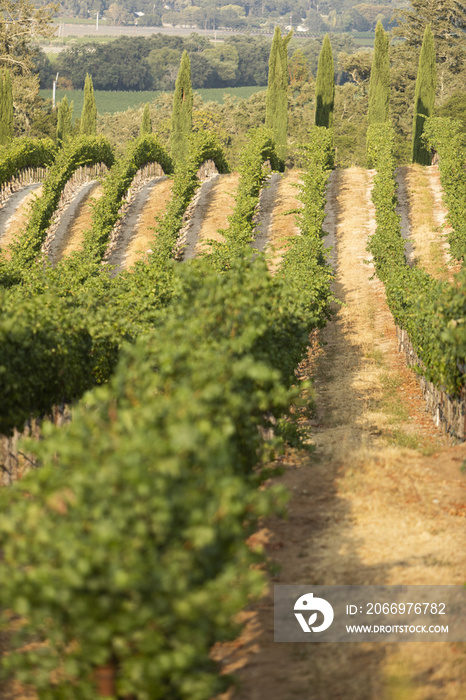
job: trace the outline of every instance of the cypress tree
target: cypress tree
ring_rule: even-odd
[[[335,70],[332,49],[329,37],[326,35],[323,41],[322,48],[319,56],[315,94],[316,102],[315,125],[331,128],[333,124],[333,118],[335,87],[334,76]]]
[[[186,154],[188,146],[188,137],[192,130],[193,90],[192,92],[190,61],[186,49],[183,53],[176,81],[173,104],[170,141],[172,157],[175,161],[183,159]]]
[[[152,125],[151,121],[150,114],[149,104],[146,104],[144,108],[141,126],[140,129],[140,135],[148,134],[152,134]]]
[[[7,144],[13,137],[13,103],[12,84],[10,71],[6,70],[3,75],[1,80],[0,99],[0,144]]]
[[[65,142],[66,142],[71,133],[72,125],[73,101],[69,105],[66,95],[58,105],[57,118],[57,139],[60,146]]]
[[[88,136],[96,134],[96,130],[97,112],[94,93],[92,79],[88,73],[86,76],[84,88],[84,99],[83,108],[81,116],[80,134]]]
[[[283,160],[286,156],[286,152],[288,121],[288,100],[287,95],[288,75],[287,47],[293,32],[282,38],[280,28],[275,27],[269,60],[268,83],[266,98],[266,126],[272,130],[276,144],[279,157]]]
[[[369,92],[368,124],[387,122],[389,112],[390,73],[389,58],[389,36],[384,30],[383,25],[379,19],[376,28],[373,60],[370,77]]]
[[[412,159],[414,163],[418,163],[424,165],[429,165],[431,161],[430,154],[422,142],[421,138],[423,133],[425,118],[431,116],[434,107],[436,84],[436,75],[435,48],[434,41],[430,25],[426,25],[420,56],[416,83],[413,128],[413,150]]]

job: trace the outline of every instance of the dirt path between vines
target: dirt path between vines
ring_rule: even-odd
[[[298,169],[293,169],[286,172],[278,183],[275,197],[271,213],[271,218],[267,251],[269,270],[273,273],[279,266],[287,250],[290,240],[300,232],[296,221],[296,213],[291,213],[292,211],[302,208],[302,203],[297,199],[299,192],[298,186],[301,181],[302,171]]]
[[[406,230],[406,236],[411,248],[408,258],[411,262],[423,267],[430,275],[446,281],[452,278],[454,272],[458,271],[460,266],[451,259],[447,237],[450,230],[447,221],[447,211],[443,203],[443,192],[437,166],[425,167],[416,164],[398,168],[397,179],[399,185],[398,198],[400,202],[399,213],[406,212],[406,219],[402,221],[402,229]]]
[[[152,252],[151,246],[154,244],[155,230],[157,222],[157,217],[162,215],[171,197],[173,184],[172,180],[168,178],[163,179],[161,177],[150,189],[148,196],[143,204],[143,208],[138,213],[137,222],[134,233],[126,249],[125,262],[126,268],[131,268],[139,260],[143,259],[145,254]]]
[[[271,232],[270,230],[273,217],[274,206],[282,176],[279,172],[272,172],[263,184],[260,194],[258,206],[255,221],[254,239],[252,243],[252,247],[259,252],[264,252],[268,246]]]
[[[103,188],[100,182],[94,183],[88,186],[70,211],[70,215],[62,223],[65,229],[65,233],[61,238],[60,243],[56,248],[54,255],[55,262],[67,257],[72,253],[82,248],[84,231],[90,228],[92,224],[93,205],[103,194]]]
[[[220,175],[212,188],[208,193],[203,203],[203,214],[202,223],[199,229],[198,240],[194,252],[195,256],[209,253],[211,249],[208,241],[213,240],[213,241],[224,242],[224,238],[219,232],[219,230],[228,228],[228,216],[233,213],[236,202],[234,198],[238,187],[239,179],[239,173],[230,173],[232,174]]]
[[[101,184],[95,180],[91,180],[82,184],[60,215],[56,226],[52,225],[42,250],[46,250],[51,264],[55,265],[63,257],[64,251],[70,252],[81,247],[82,243],[82,232],[91,225],[92,203],[100,195],[96,194],[101,192]],[[89,218],[88,226],[82,224],[87,224]]]
[[[406,239],[405,250],[409,263],[421,266],[431,275],[437,279],[452,282],[455,274],[461,270],[461,264],[451,257],[448,241],[448,235],[451,230],[447,217],[448,212],[444,202],[444,194],[437,165],[425,167],[416,164],[397,168],[398,195],[399,205],[397,210],[401,217],[402,236]]]
[[[366,238],[375,229],[369,191],[371,174],[364,170],[352,168],[332,174],[328,210],[334,214],[334,227],[327,217],[326,230],[335,234],[336,278],[333,291],[343,304],[320,337],[323,347],[314,342],[301,370],[302,377],[315,377],[315,405],[301,410],[299,421],[310,430],[313,452],[290,450],[274,464],[285,472],[271,482],[285,484],[292,493],[287,519],[269,518],[252,540],[264,545],[269,559],[269,589],[266,595],[241,616],[247,623],[244,633],[234,642],[218,646],[214,653],[226,673],[237,673],[238,685],[223,696],[231,700],[441,700],[460,700],[466,698],[466,645],[441,643],[429,644],[279,644],[273,642],[272,584],[462,584],[466,577],[466,474],[460,469],[466,457],[466,445],[453,446],[438,432],[426,410],[417,382],[397,349],[395,330],[380,281],[372,279],[373,267],[367,264]]]
[[[220,177],[220,173],[216,172],[204,179],[199,187],[187,208],[185,213],[186,223],[180,231],[177,245],[180,250],[179,259],[185,262],[196,257],[199,245],[199,235],[202,228],[206,214],[212,209],[212,200],[215,194],[215,189]]]
[[[42,190],[42,184],[35,184],[29,185],[16,192],[9,198],[4,207],[0,212],[0,246],[5,250],[7,258],[9,256],[8,249],[27,224],[29,216],[30,208],[35,199],[41,196]]]
[[[462,264],[454,259],[450,254],[450,250],[447,238],[452,229],[448,221],[448,210],[444,202],[444,192],[441,183],[438,165],[425,168],[427,175],[429,187],[432,195],[433,203],[434,221],[437,231],[439,231],[444,251],[444,255],[447,261],[448,269],[448,273],[445,277],[452,283],[454,279],[454,275],[462,269]]]

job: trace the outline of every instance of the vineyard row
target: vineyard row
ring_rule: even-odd
[[[396,212],[397,200],[393,151],[394,137],[393,128],[388,124],[377,124],[370,127],[368,137],[371,161],[376,169],[372,198],[375,205],[377,228],[369,243],[368,249],[373,255],[377,274],[385,286],[388,304],[398,327],[407,333],[409,343],[405,343],[412,355],[418,371],[442,394],[458,399],[458,408],[449,410],[458,426],[450,425],[446,428],[460,437],[464,437],[464,417],[466,353],[466,330],[464,322],[464,289],[466,272],[463,267],[453,284],[435,279],[419,266],[407,266],[404,251],[404,241],[401,235],[400,218]],[[432,125],[427,125],[426,130],[434,140],[435,120]]]
[[[244,543],[260,517],[284,505],[281,489],[259,490],[258,457],[269,449],[260,436],[274,428],[276,442],[287,425],[283,418],[297,394],[295,368],[305,353],[311,329],[324,325],[329,315],[331,273],[325,259],[322,228],[325,185],[331,166],[331,133],[317,128],[303,156],[307,163],[300,218],[301,234],[292,243],[276,276],[270,276],[263,256],[254,255],[247,238],[240,247],[227,240],[214,253],[182,266],[159,257],[111,280],[102,273],[77,284],[69,268],[30,272],[34,289],[28,299],[26,283],[9,291],[34,305],[36,299],[83,307],[88,322],[98,324],[97,312],[106,293],[106,312],[119,305],[121,335],[127,333],[108,383],[87,393],[74,410],[72,423],[57,430],[50,426],[41,442],[28,445],[43,465],[10,487],[0,520],[0,545],[4,555],[0,581],[0,609],[21,616],[23,624],[12,631],[10,653],[3,662],[9,672],[36,688],[44,698],[82,698],[95,696],[96,671],[104,666],[113,670],[117,696],[133,695],[142,700],[161,698],[208,700],[230,682],[219,674],[209,652],[216,642],[236,632],[232,616],[263,588],[263,577],[253,564],[259,556]],[[259,195],[264,153],[275,158],[267,133],[256,132],[248,149],[257,159],[244,158],[240,202],[246,226]],[[167,252],[172,250],[176,215],[166,233]],[[239,222],[236,210],[231,219]]]

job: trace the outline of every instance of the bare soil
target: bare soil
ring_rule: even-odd
[[[165,179],[158,182],[151,192],[144,207],[141,212],[135,233],[126,250],[126,255],[125,260],[127,269],[133,267],[136,262],[144,258],[145,254],[152,252],[151,246],[154,245],[156,221],[157,217],[162,215],[171,197],[173,181],[169,179]]]
[[[287,519],[268,518],[252,541],[263,545],[268,556],[268,589],[264,597],[241,615],[247,626],[241,637],[230,644],[218,645],[214,653],[226,672],[237,672],[238,684],[224,696],[230,700],[417,700],[458,700],[466,698],[466,644],[274,644],[272,584],[463,584],[466,570],[466,475],[460,469],[466,456],[466,445],[452,446],[435,427],[425,408],[418,384],[398,350],[393,321],[387,306],[383,286],[373,275],[373,266],[367,263],[366,238],[374,229],[374,212],[370,199],[371,173],[352,167],[336,173],[329,189],[330,207],[335,215],[336,263],[335,295],[343,304],[336,305],[334,318],[310,347],[309,357],[300,369],[302,378],[314,377],[315,403],[300,413],[300,423],[311,431],[312,452],[290,450],[274,464],[285,472],[270,483],[284,483],[292,493]]]
[[[461,264],[451,256],[447,238],[451,228],[447,219],[448,212],[444,202],[444,194],[437,165],[425,167],[416,164],[399,168],[397,177],[399,206],[398,211],[402,217],[402,228],[403,234],[407,241],[405,249],[410,264],[416,264],[424,268],[429,274],[438,279],[453,282],[454,276],[461,268]]]
[[[41,196],[42,190],[42,185],[38,186],[34,185],[27,188],[28,191],[26,195],[20,199],[20,202],[13,213],[4,225],[3,232],[0,243],[5,252],[7,259],[9,256],[8,249],[14,241],[20,234],[27,224],[29,217],[30,208],[35,199]],[[18,191],[18,196],[21,196]]]
[[[282,178],[281,174],[277,172],[272,172],[263,184],[260,194],[258,206],[255,218],[254,240],[251,244],[253,248],[259,252],[264,252],[267,248],[269,243],[271,223],[272,221],[275,201],[279,185]]]
[[[197,256],[199,239],[199,235],[203,225],[205,217],[211,206],[215,188],[220,176],[219,172],[215,172],[205,178],[196,192],[185,213],[186,222],[180,232],[177,244],[180,249],[180,258],[185,262],[192,259]]]
[[[268,261],[269,269],[273,272],[278,268],[289,246],[289,242],[294,236],[298,235],[299,231],[296,220],[296,210],[301,209],[303,205],[297,198],[299,193],[298,185],[301,181],[302,171],[294,169],[286,172],[278,184],[273,210],[271,223],[269,233],[269,241],[267,249]]]
[[[428,168],[416,164],[400,168],[400,173],[405,182],[410,233],[410,238],[413,248],[414,263],[421,266],[431,275],[439,279],[447,279],[448,253],[441,227],[436,220],[434,213],[435,209],[434,192],[432,186],[432,182]],[[440,187],[440,180],[434,184]]]
[[[61,244],[54,255],[57,261],[70,256],[72,253],[81,249],[83,241],[83,235],[84,231],[90,228],[92,223],[92,210],[93,204],[103,195],[103,189],[101,183],[95,183],[87,192],[86,196],[81,200],[77,209],[72,218],[68,223],[66,236],[62,237]]]
[[[228,216],[232,214],[236,203],[234,198],[239,182],[239,173],[233,173],[226,175],[220,175],[214,187],[210,190],[205,199],[203,207],[204,211],[203,221],[198,236],[198,242],[195,249],[195,255],[200,255],[210,252],[210,247],[208,241],[212,240],[220,242],[224,242],[224,238],[219,232],[219,230],[228,228]]]
[[[39,189],[42,185],[39,183],[32,183],[21,187],[15,191],[14,191],[4,200],[0,206],[0,243],[3,237],[18,209],[24,202],[28,195]]]
[[[433,210],[433,216],[436,228],[440,232],[443,239],[443,247],[446,255],[448,266],[448,278],[451,283],[455,274],[461,270],[462,265],[451,257],[447,238],[452,229],[448,221],[448,211],[444,201],[444,194],[440,179],[440,174],[438,165],[434,165],[426,168],[426,172],[428,179],[430,189],[432,193],[434,205]]]

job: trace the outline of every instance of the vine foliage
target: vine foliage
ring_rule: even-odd
[[[123,197],[128,190],[138,170],[148,163],[157,162],[167,174],[172,172],[172,161],[168,153],[154,134],[144,134],[129,145],[124,156],[117,160],[106,177],[103,184],[103,196],[99,199],[94,208],[91,228],[84,232],[84,254],[99,261],[105,252],[110,234],[118,220]]]
[[[64,186],[76,170],[81,166],[104,163],[109,167],[114,163],[113,151],[108,141],[102,137],[81,137],[71,142],[59,152],[48,172],[43,184],[42,196],[36,199],[33,205],[27,226],[17,241],[11,245],[12,257],[12,266],[22,275],[40,254],[41,247],[45,239],[47,230],[51,223],[52,217],[58,205]]]
[[[49,166],[52,164],[57,153],[57,148],[51,139],[18,138],[13,141],[10,146],[1,150],[0,155],[0,185],[4,185],[22,170],[29,168],[40,168]]]
[[[447,118],[431,117],[425,121],[424,133],[427,143],[436,150],[439,156],[439,168],[442,185],[448,210],[448,219],[453,231],[449,233],[448,241],[452,255],[459,260],[465,258],[466,250],[466,172],[465,168],[466,154],[466,145],[464,136],[461,132],[461,125],[457,121]]]
[[[453,395],[457,395],[464,391],[466,359],[466,330],[464,320],[466,316],[465,295],[466,276],[464,271],[458,274],[454,284],[437,281],[419,267],[409,267],[406,263],[399,217],[395,210],[397,199],[397,187],[394,177],[394,159],[393,155],[394,137],[393,127],[388,123],[372,125],[371,157],[377,172],[375,177],[372,197],[375,205],[377,228],[368,245],[368,250],[373,254],[377,275],[384,282],[389,306],[397,325],[406,330],[422,364],[422,372],[428,380]]]
[[[304,183],[302,229],[308,247],[293,246],[280,272],[272,278],[263,255],[254,255],[248,244],[220,273],[207,258],[180,265],[169,260],[179,223],[178,212],[197,188],[196,166],[215,154],[219,171],[227,168],[219,147],[204,135],[182,169],[175,171],[176,203],[163,237],[165,257],[113,279],[103,274],[71,284],[71,264],[33,276],[32,286],[4,291],[11,309],[22,293],[32,304],[63,304],[88,321],[89,337],[108,314],[110,327],[120,315],[120,331],[131,342],[121,343],[117,365],[103,386],[91,389],[73,410],[73,421],[63,429],[48,428],[42,441],[27,446],[37,454],[42,466],[11,487],[0,516],[0,611],[7,626],[12,613],[22,619],[11,631],[10,653],[3,658],[3,669],[35,687],[43,700],[95,698],[95,667],[108,665],[116,672],[116,696],[132,695],[140,700],[207,700],[223,690],[230,680],[220,675],[210,652],[216,642],[236,634],[233,616],[264,588],[263,576],[254,564],[259,556],[246,545],[246,538],[257,526],[258,519],[279,509],[286,499],[282,489],[257,489],[261,479],[257,469],[264,447],[262,435],[284,415],[297,395],[295,368],[306,352],[310,329],[324,324],[328,313],[330,275],[322,245],[323,188],[333,161],[328,133],[318,130],[312,148],[305,149],[309,170]]]

